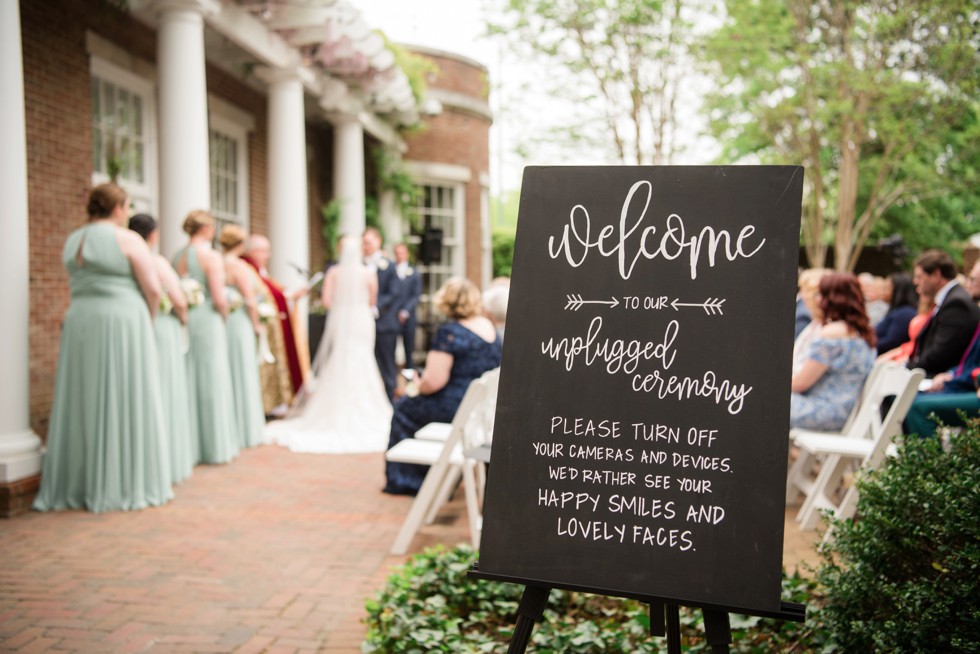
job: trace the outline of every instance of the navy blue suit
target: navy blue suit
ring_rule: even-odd
[[[412,354],[414,350],[416,325],[416,309],[422,289],[421,275],[418,270],[410,266],[406,270],[404,278],[397,276],[397,265],[394,286],[394,296],[392,312],[397,320],[399,314],[403,311],[409,315],[407,321],[403,324],[399,321],[398,332],[402,337],[406,360],[406,367],[412,367]]]
[[[375,263],[378,282],[376,331],[375,354],[377,362],[389,400],[393,400],[396,383],[397,368],[395,360],[396,341],[400,326],[397,319],[397,311],[395,307],[397,278],[394,262],[382,256]]]

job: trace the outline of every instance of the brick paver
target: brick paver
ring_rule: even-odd
[[[176,489],[176,499],[166,506],[135,512],[96,515],[80,511],[26,515],[0,522],[0,651],[37,652],[356,652],[363,635],[364,600],[376,592],[392,568],[406,560],[387,553],[412,499],[383,495],[383,458],[381,454],[343,455],[297,454],[271,444],[243,452],[237,460],[225,466],[199,466],[192,477]],[[462,500],[457,498],[413,541],[413,552],[440,542],[452,544],[466,539],[468,532]],[[801,560],[814,560],[811,534],[801,534],[790,518],[786,525],[786,564],[791,567]]]

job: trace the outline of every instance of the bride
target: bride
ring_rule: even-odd
[[[322,302],[329,311],[325,332],[313,364],[313,377],[303,388],[303,400],[297,413],[287,419],[269,423],[265,430],[266,440],[279,443],[296,452],[337,453],[380,452],[387,448],[392,411],[374,355],[375,323],[371,308],[375,304],[377,292],[377,276],[362,263],[359,244],[356,239],[343,237],[340,242],[340,262],[328,270],[323,286]]]

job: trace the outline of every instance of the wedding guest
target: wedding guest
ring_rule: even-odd
[[[393,262],[386,257],[381,249],[383,243],[380,231],[373,227],[367,227],[362,238],[362,248],[365,264],[377,274],[378,288],[375,308],[376,326],[375,352],[377,362],[389,400],[393,400],[396,385],[397,367],[395,359],[398,334],[401,330],[395,305],[397,278]]]
[[[482,299],[486,315],[493,323],[498,335],[502,341],[504,337],[506,317],[509,295],[509,281],[505,278],[501,281],[495,280],[488,289],[483,292]]]
[[[858,276],[859,281],[865,301],[866,312],[870,320],[873,327],[877,326],[880,321],[884,318],[889,308],[888,302],[881,297],[881,278],[865,272]]]
[[[154,323],[154,327],[159,361],[159,373],[162,396],[165,425],[167,429],[172,477],[173,483],[178,483],[190,476],[197,459],[196,431],[192,430],[188,408],[190,402],[183,327],[187,325],[189,308],[178,277],[168,260],[160,254],[153,254],[156,272],[164,292]],[[150,215],[141,213],[129,218],[129,228],[140,235],[152,249],[160,238],[156,220]]]
[[[223,228],[219,238],[224,254],[224,263],[230,296],[235,299],[229,308],[227,327],[229,351],[235,409],[238,427],[239,446],[243,448],[257,446],[262,442],[265,423],[257,354],[257,341],[263,329],[258,315],[258,297],[261,292],[261,281],[255,277],[250,266],[240,259],[244,251],[246,234],[239,226],[228,225]]]
[[[400,398],[394,405],[388,449],[402,440],[413,437],[416,431],[430,422],[451,422],[470,382],[500,365],[501,341],[492,322],[482,314],[481,295],[476,286],[463,278],[450,278],[440,289],[434,299],[435,308],[450,320],[439,328],[434,338],[421,376],[414,380],[418,392],[417,396]],[[413,495],[417,493],[428,467],[410,464],[386,463],[387,484],[384,489],[385,493]]]
[[[884,298],[889,302],[888,312],[875,328],[877,340],[877,350],[880,355],[899,346],[908,340],[909,324],[918,312],[919,299],[910,275],[906,273],[894,273],[886,279]]]
[[[88,223],[69,234],[62,253],[62,262],[69,274],[71,301],[63,321],[55,386],[40,487],[32,507],[40,511],[83,507],[94,512],[137,509],[163,504],[172,498],[172,482],[157,367],[158,362],[151,321],[160,301],[161,291],[150,250],[138,235],[126,229],[129,203],[126,192],[109,182],[93,188],[87,203]]]
[[[977,384],[980,379],[980,326],[974,332],[971,342],[966,352],[957,366],[935,376],[927,389],[916,396],[906,416],[904,424],[904,433],[928,437],[935,435],[938,424],[955,427],[965,426],[965,420],[980,417],[980,391]]]
[[[799,275],[798,284],[799,289],[798,298],[803,303],[805,315],[809,317],[809,321],[797,336],[794,342],[793,359],[793,371],[796,372],[802,365],[808,352],[810,344],[817,335],[822,327],[822,323],[819,304],[819,284],[822,277],[831,271],[821,268],[804,269]]]
[[[824,431],[835,431],[842,428],[858,396],[875,359],[875,335],[864,308],[864,301],[858,281],[853,274],[836,272],[825,275],[819,281],[818,297],[821,326],[818,333],[810,344],[801,367],[792,375],[791,426]]]
[[[918,257],[915,262],[913,281],[919,294],[934,297],[936,308],[916,339],[913,352],[907,364],[908,368],[922,368],[931,377],[956,365],[962,357],[980,320],[980,309],[963,287],[956,280],[956,267],[950,256],[941,250],[928,250]]]
[[[395,276],[393,308],[398,322],[398,334],[401,338],[405,356],[405,367],[413,367],[413,355],[415,348],[415,334],[417,325],[416,316],[416,310],[422,289],[421,274],[409,263],[409,250],[407,244],[400,243],[394,247],[395,263]]]
[[[268,322],[267,336],[274,361],[263,361],[260,365],[260,372],[264,411],[266,415],[280,417],[284,415],[301,387],[304,378],[289,299],[280,285],[269,276],[267,269],[271,254],[270,242],[265,236],[253,234],[246,241],[241,260],[248,264],[259,278],[265,288],[265,293],[275,310],[275,317]]]
[[[212,250],[211,244],[215,231],[215,221],[206,211],[196,210],[187,215],[182,228],[189,236],[189,243],[175,255],[175,268],[179,274],[196,282],[203,297],[202,302],[190,312],[188,327],[189,333],[188,370],[191,424],[196,434],[200,462],[216,464],[230,462],[239,453],[237,420],[235,414],[225,321],[230,310],[225,291],[225,273],[221,256]]]

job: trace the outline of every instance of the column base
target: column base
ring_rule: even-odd
[[[42,457],[41,446],[41,441],[30,429],[19,432],[0,434],[0,484],[9,483],[35,475],[40,474]]]
[[[12,518],[30,511],[31,506],[40,486],[40,473],[29,477],[10,482],[0,483],[0,518]]]

